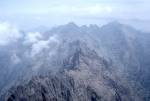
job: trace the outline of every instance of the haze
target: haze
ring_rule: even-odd
[[[118,21],[129,24],[136,27],[138,29],[146,31],[150,31],[148,27],[150,22],[150,13],[149,15],[150,7],[150,1],[148,0],[73,0],[75,1],[69,0],[5,0],[1,0],[0,3],[0,21],[3,22],[7,22],[12,23],[21,28],[22,29],[30,29],[35,28],[39,26],[43,26],[50,27],[57,25],[64,24],[72,21],[80,25],[87,24],[95,24],[102,25],[111,21],[117,20]]]

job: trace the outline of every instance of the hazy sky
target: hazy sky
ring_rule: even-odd
[[[122,22],[139,25],[143,25],[140,27],[145,27],[145,29],[149,27],[150,25],[150,0],[0,0],[0,21],[4,21],[9,22],[15,24],[20,27],[26,29],[42,25],[47,26],[52,26],[60,24],[68,23],[68,22],[72,21],[78,24],[88,24],[93,23],[100,24],[100,25],[106,22],[112,21],[114,20],[118,20]]]

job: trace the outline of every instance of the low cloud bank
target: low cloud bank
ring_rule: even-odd
[[[18,29],[18,28],[14,26],[9,23],[5,22],[0,22],[0,45],[6,45],[10,43],[11,42],[17,41],[18,39],[22,37],[22,35]]]

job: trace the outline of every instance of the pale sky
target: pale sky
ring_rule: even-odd
[[[150,0],[0,0],[0,22],[7,22],[12,23],[24,29],[33,28],[41,25],[42,26],[53,26],[61,24],[64,24],[72,21],[80,25],[85,24],[91,24],[91,23],[100,25],[104,23],[106,23],[110,21],[117,20],[123,22],[140,26],[140,24],[142,28],[149,29],[150,23]]]

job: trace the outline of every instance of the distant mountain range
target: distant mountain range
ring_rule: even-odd
[[[141,31],[135,29],[130,26],[118,23],[119,22],[112,22],[100,27],[96,25],[82,26],[78,26],[72,22],[65,25],[62,25],[45,31],[32,33],[28,33],[22,32],[23,37],[14,42],[8,43],[10,44],[4,46],[0,46],[0,90],[0,101],[150,101],[150,33],[145,33]]]

